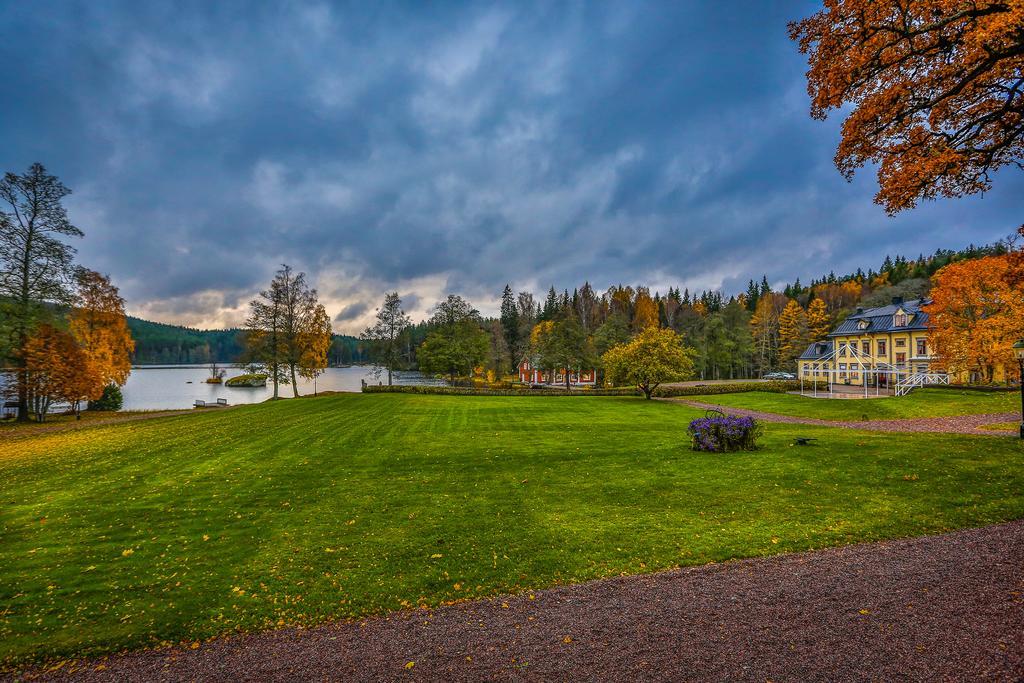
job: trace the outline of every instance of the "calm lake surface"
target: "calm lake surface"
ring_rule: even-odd
[[[124,398],[123,410],[154,410],[191,408],[197,399],[212,402],[224,397],[229,404],[258,403],[272,396],[273,390],[269,383],[265,388],[234,388],[204,382],[210,375],[209,366],[203,365],[134,367],[126,384],[122,389]],[[386,383],[386,373],[382,373],[379,379],[373,375],[373,367],[356,366],[343,368],[329,368],[313,382],[299,379],[299,394],[304,395],[327,391],[360,392],[362,379],[371,384]],[[395,375],[395,384],[443,384],[443,380],[427,377],[417,372],[402,372]],[[227,371],[226,379],[245,373],[241,368],[223,366]],[[291,385],[282,385],[279,392],[282,397],[289,398],[293,395]]]

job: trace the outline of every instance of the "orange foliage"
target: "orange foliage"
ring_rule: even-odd
[[[979,371],[984,381],[992,381],[994,368],[1000,365],[1012,371],[1016,366],[1011,346],[1016,341],[1024,337],[1024,280],[1014,277],[1019,274],[1018,253],[953,263],[940,270],[933,278],[934,286],[931,292],[932,303],[925,308],[930,318],[930,344],[946,369],[953,372]]]
[[[806,311],[802,308],[796,300],[790,299],[779,316],[779,360],[788,367],[793,365],[794,361],[804,350],[808,344],[808,320]]]
[[[842,309],[852,307],[861,299],[863,292],[863,286],[853,280],[837,284],[821,284],[814,287],[814,295],[823,301],[828,311],[832,313]]]
[[[127,326],[123,300],[108,278],[96,272],[82,269],[77,275],[79,294],[78,304],[69,315],[68,322],[71,335],[78,343],[86,360],[90,365],[95,384],[86,395],[93,401],[101,396],[104,386],[111,383],[123,385],[131,370],[130,354],[134,349],[134,344]]]
[[[841,173],[848,178],[866,163],[879,163],[877,201],[891,214],[913,206],[921,199],[961,196],[989,189],[991,171],[1024,161],[1024,11],[1024,1],[912,0],[826,0],[823,11],[789,26],[790,35],[809,56],[808,91],[812,99],[811,116],[823,120],[831,110],[853,105],[853,111],[844,123],[835,162]]]
[[[658,307],[646,287],[638,287],[636,293],[636,297],[634,305],[634,313],[633,324],[635,331],[639,332],[651,328],[658,328],[660,324],[659,318]]]
[[[807,311],[807,322],[808,336],[810,341],[823,341],[831,330],[830,318],[828,314],[825,302],[819,298],[815,298],[809,303]]]
[[[71,335],[48,324],[44,324],[37,327],[25,346],[25,356],[29,394],[33,410],[41,419],[54,401],[75,404],[90,396],[99,379],[92,364]],[[101,393],[103,385],[99,383]]]

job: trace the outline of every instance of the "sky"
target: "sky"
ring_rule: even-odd
[[[356,333],[367,325],[386,291],[397,290],[416,320],[448,292],[464,295],[485,314],[494,314],[504,284],[541,294],[589,282],[600,291],[615,283],[737,292],[764,273],[773,284],[878,266],[887,253],[912,255],[994,241],[1011,234],[1024,215],[1024,173],[1012,168],[995,174],[995,188],[984,196],[931,202],[891,219],[873,201],[877,181],[869,167],[848,184],[832,165],[842,112],[823,122],[810,119],[803,57],[786,35],[786,22],[815,12],[813,2],[369,3],[94,2],[0,3],[0,62],[6,66],[0,97],[0,171],[21,171],[38,160],[74,191],[66,201],[71,220],[86,233],[77,245],[80,263],[112,276],[133,315],[207,329],[241,324],[250,301],[283,262],[307,273],[340,332]]]

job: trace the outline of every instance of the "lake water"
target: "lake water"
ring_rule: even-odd
[[[235,388],[204,382],[210,375],[209,365],[157,366],[135,367],[122,391],[124,398],[123,410],[150,410],[191,408],[197,399],[213,403],[219,398],[225,398],[229,404],[258,403],[272,396],[273,390],[269,382],[266,387],[252,388]],[[375,385],[380,381],[386,383],[386,373],[382,373],[379,379],[374,376],[372,367],[355,366],[342,368],[329,368],[314,381],[299,380],[299,394],[304,395],[327,391],[360,392],[362,380]],[[395,375],[395,384],[442,384],[443,380],[427,377],[417,372],[400,372]],[[278,394],[286,399],[292,397],[292,386],[282,384]],[[242,369],[227,367],[226,379],[245,373]]]

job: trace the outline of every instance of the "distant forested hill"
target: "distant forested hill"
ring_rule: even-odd
[[[128,325],[136,344],[133,360],[134,364],[199,364],[214,361],[225,363],[236,362],[242,351],[242,329],[202,330],[148,321],[128,316]],[[329,359],[332,365],[367,362],[367,354],[363,343],[358,338],[346,335],[335,335]]]

